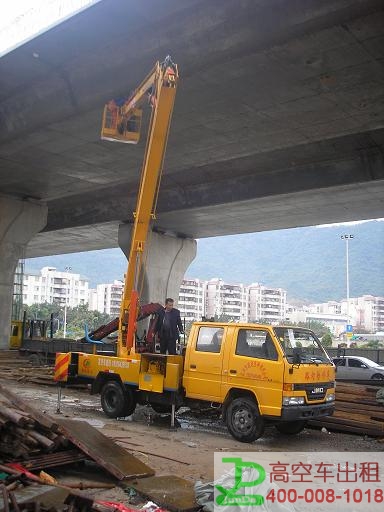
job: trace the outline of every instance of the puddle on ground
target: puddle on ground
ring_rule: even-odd
[[[218,412],[211,409],[203,412],[193,411],[187,408],[182,408],[176,413],[175,424],[175,428],[199,432],[213,433],[219,435],[228,435],[226,427],[221,420]],[[148,426],[154,425],[158,428],[166,428],[168,431],[171,427],[171,414],[156,413],[150,406],[138,406],[132,417],[128,418],[136,423],[144,423]]]
[[[79,417],[74,417],[70,419],[72,419],[75,421],[84,421],[96,428],[102,428],[105,426],[105,422],[102,421],[98,419],[94,419]]]

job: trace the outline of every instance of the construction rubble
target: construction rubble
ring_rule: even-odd
[[[0,512],[45,512],[66,511],[71,512],[110,511],[128,512],[145,509],[151,512],[160,512],[164,510],[151,501],[144,503],[151,494],[150,489],[156,486],[156,478],[152,469],[111,439],[105,436],[86,422],[52,417],[34,408],[3,384],[0,384]],[[181,487],[187,483],[187,506],[183,508],[178,505],[167,507],[168,510],[197,510],[190,484],[183,480]],[[98,492],[118,488],[126,499],[122,502],[97,498]],[[141,486],[139,479],[152,477],[147,486],[143,485],[143,494],[136,490],[131,485]],[[141,503],[141,507],[132,507],[132,495]],[[63,480],[56,476],[61,471],[64,476]],[[68,474],[73,476],[68,483]],[[184,501],[186,497],[184,488]]]

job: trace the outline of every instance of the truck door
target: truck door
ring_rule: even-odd
[[[265,329],[239,328],[234,333],[231,350],[229,357],[226,361],[224,369],[223,386],[226,394],[232,388],[241,388],[253,391],[257,398],[261,414],[279,416],[281,412],[284,368],[282,357],[279,353],[273,341],[271,334]]]
[[[188,350],[184,370],[183,383],[187,397],[213,401],[220,401],[221,392],[222,368],[223,363],[221,342],[224,334],[224,328],[216,326],[199,326],[198,333]]]

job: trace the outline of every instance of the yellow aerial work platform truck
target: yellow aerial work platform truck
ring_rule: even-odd
[[[147,240],[151,222],[155,216],[155,207],[178,80],[178,68],[168,56],[162,63],[158,63],[129,99],[121,105],[111,102],[105,106],[103,121],[102,138],[124,142],[137,143],[141,124],[141,106],[147,97],[152,109],[132,236],[130,253],[119,320],[117,355],[109,357],[79,352],[58,353],[56,358],[55,379],[59,384],[82,382],[91,384],[92,393],[100,393],[102,408],[106,415],[113,418],[129,416],[133,413],[137,404],[149,404],[157,411],[171,411],[173,424],[175,412],[180,405],[195,406],[211,404],[221,409],[223,418],[231,435],[241,442],[252,442],[261,436],[266,422],[272,422],[283,434],[294,434],[301,431],[309,419],[331,415],[334,409],[335,391],[335,367],[315,334],[307,329],[254,324],[198,322],[193,324],[187,343],[180,355],[166,355],[154,353],[138,353],[135,349],[136,326],[139,304],[139,288],[142,281]]]

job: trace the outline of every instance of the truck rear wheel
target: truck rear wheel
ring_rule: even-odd
[[[135,411],[136,403],[133,392],[130,388],[124,388],[118,381],[109,381],[104,384],[101,391],[101,403],[104,413],[111,418],[115,418],[129,416]]]
[[[300,421],[294,421],[279,423],[275,425],[276,428],[280,433],[290,435],[294,435],[299,433],[305,428],[307,423],[304,419]]]
[[[226,416],[226,422],[228,430],[235,439],[241,442],[252,442],[261,437],[264,431],[264,420],[260,415],[257,405],[250,397],[239,397],[232,400],[228,406]]]

